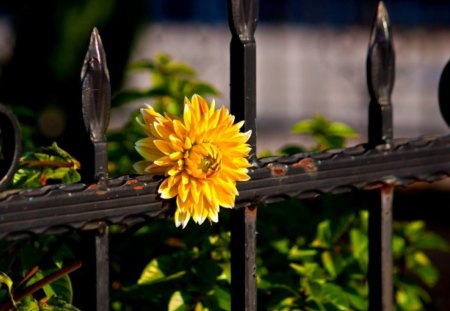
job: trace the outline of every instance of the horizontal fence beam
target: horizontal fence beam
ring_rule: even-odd
[[[296,155],[288,157],[274,157],[261,159],[256,163],[261,167],[250,169],[251,181],[237,184],[240,195],[237,198],[237,208],[254,203],[265,202],[280,198],[313,196],[319,193],[338,193],[356,189],[370,189],[377,188],[384,184],[395,185],[405,185],[417,180],[426,181],[433,181],[450,175],[450,136],[435,137],[393,142],[390,150],[381,148],[367,149],[363,144],[338,151]],[[63,185],[55,185],[29,190],[19,190],[0,193],[0,238],[12,233],[28,231],[40,233],[49,229],[62,230],[66,227],[82,228],[87,226],[91,228],[101,221],[126,224],[143,221],[149,218],[164,217],[168,210],[168,204],[163,204],[156,194],[159,181],[153,180],[151,176],[123,177],[109,180],[109,190],[99,189],[95,183],[89,186],[83,184]]]

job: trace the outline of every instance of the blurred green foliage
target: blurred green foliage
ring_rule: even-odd
[[[8,274],[0,272],[0,282],[7,285],[8,291],[2,288],[0,292],[0,309],[11,300],[16,305],[16,310],[23,311],[45,310],[46,311],[75,311],[79,309],[71,305],[73,298],[73,290],[71,280],[67,274],[62,273],[59,278],[51,282],[44,279],[50,275],[54,274],[64,267],[64,263],[75,258],[71,249],[67,244],[61,242],[60,236],[43,236],[38,238],[23,239],[15,241],[0,241],[0,271],[9,271]],[[17,301],[11,299],[15,293],[27,292],[27,289],[31,287],[39,281],[43,283],[32,296],[28,295]]]
[[[312,119],[303,120],[293,125],[292,132],[296,134],[305,134],[313,138],[316,144],[310,151],[317,151],[327,149],[340,148],[344,147],[347,139],[357,137],[357,132],[343,122],[333,122],[325,118],[324,116],[316,114]]]

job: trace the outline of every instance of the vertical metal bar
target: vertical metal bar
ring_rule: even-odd
[[[369,207],[369,276],[369,311],[386,311],[393,310],[393,294],[392,271],[393,260],[392,255],[392,208],[394,187],[390,186],[384,186],[381,190],[381,197],[377,190],[370,198],[371,203]]]
[[[235,115],[237,120],[245,120],[244,130],[252,130],[252,136],[249,141],[252,149],[249,161],[254,161],[256,157],[256,46],[254,34],[256,28],[259,4],[257,0],[228,0],[228,17],[229,25],[232,35],[230,46],[230,87],[231,113]],[[256,248],[256,219],[257,211],[256,206],[252,205],[233,212],[231,230],[231,253],[232,297],[231,302],[232,310],[256,310],[257,306],[256,301],[256,264],[255,260]]]
[[[382,1],[379,1],[370,38],[367,62],[367,82],[371,100],[369,106],[369,146],[383,148],[387,153],[392,147],[393,133],[391,95],[394,83],[395,71],[395,55],[392,42],[392,33],[388,13]],[[370,200],[374,203],[370,206],[369,215],[369,310],[377,310],[388,311],[393,310],[393,291],[392,268],[393,263],[392,252],[392,209],[394,186],[386,185],[381,190],[381,196],[377,193],[378,200]]]
[[[100,228],[97,230],[95,238],[96,256],[96,311],[105,311],[109,310],[109,228],[106,223],[102,223]]]
[[[233,210],[231,230],[231,288],[232,293],[231,300],[231,310],[240,310],[257,311],[256,262],[256,223],[257,207],[253,205],[234,211]]]

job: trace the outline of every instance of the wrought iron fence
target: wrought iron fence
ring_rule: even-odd
[[[250,181],[238,185],[239,195],[232,218],[231,246],[232,256],[232,310],[256,310],[256,226],[258,206],[262,203],[294,197],[305,198],[324,193],[334,194],[361,189],[378,191],[370,207],[369,236],[369,300],[370,310],[393,310],[392,257],[391,245],[392,229],[392,200],[395,187],[418,181],[433,181],[447,177],[450,173],[450,136],[421,137],[407,140],[393,139],[391,94],[394,83],[395,61],[390,22],[385,6],[379,2],[369,41],[367,64],[367,81],[370,96],[367,143],[340,150],[329,150],[323,152],[280,157],[256,158],[256,134],[249,141],[252,147]],[[168,215],[169,207],[156,196],[159,181],[152,176],[125,176],[109,179],[107,170],[106,131],[110,107],[110,89],[104,49],[98,32],[94,28],[82,72],[82,111],[95,151],[92,156],[95,161],[96,175],[94,184],[51,185],[29,190],[11,190],[0,193],[0,239],[20,238],[33,234],[47,234],[73,230],[91,230],[95,232],[96,272],[96,310],[109,310],[108,226],[112,224],[128,225]],[[228,0],[229,24],[232,36],[230,48],[231,70],[230,74],[231,110],[238,120],[245,120],[245,130],[256,130],[256,44],[254,36],[258,12],[258,0]],[[0,104],[0,127],[2,140],[0,166],[1,179],[0,185],[3,190],[15,171],[20,153],[20,131],[16,118]],[[450,65],[446,65],[439,86],[439,103],[444,120],[450,125]]]

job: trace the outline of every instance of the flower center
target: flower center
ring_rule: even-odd
[[[212,177],[216,175],[221,169],[222,163],[222,159],[221,154],[217,147],[212,144],[208,143],[204,143],[195,145],[188,151],[187,150],[185,155],[186,159],[186,170],[191,176],[204,179],[205,178]]]

